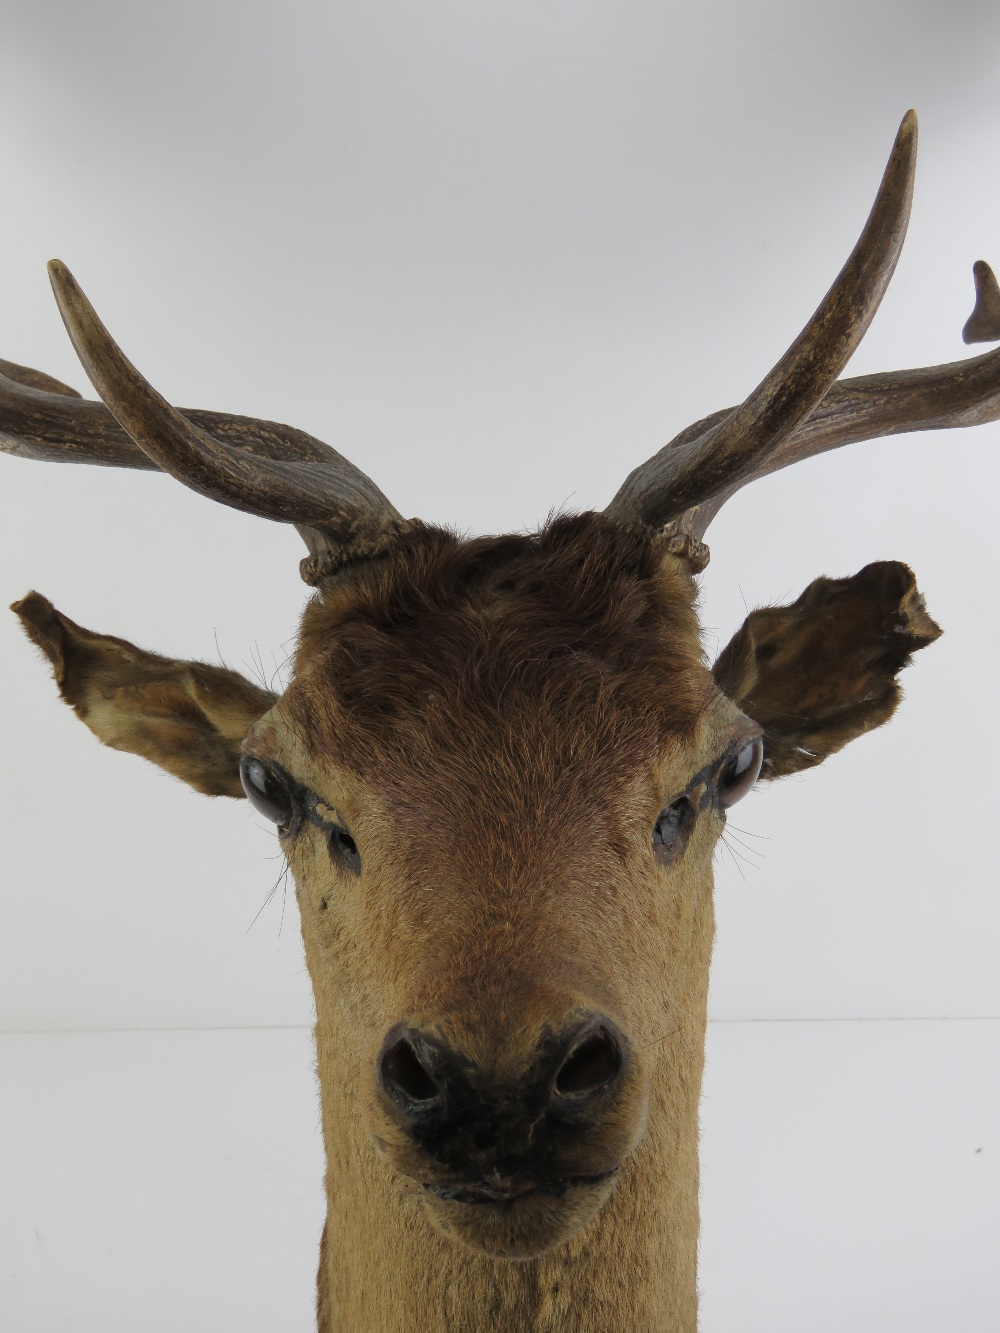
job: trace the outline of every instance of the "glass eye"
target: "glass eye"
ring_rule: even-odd
[[[662,811],[654,827],[652,841],[654,854],[659,862],[664,865],[670,864],[683,850],[693,823],[695,814],[691,801],[686,797],[681,797]]]
[[[719,803],[723,808],[728,808],[743,798],[751,789],[759,776],[764,756],[763,740],[757,737],[747,743],[734,755],[727,760],[720,771],[717,780],[717,788]]]
[[[260,760],[244,754],[240,762],[240,777],[246,796],[258,812],[281,829],[286,829],[292,822],[294,811],[291,795],[278,776]]]
[[[331,855],[347,870],[356,875],[360,875],[362,866],[360,856],[355,841],[345,829],[334,828],[330,835],[330,845]]]

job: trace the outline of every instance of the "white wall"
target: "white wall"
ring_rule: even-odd
[[[687,422],[746,394],[796,334],[846,257],[865,219],[900,116],[912,104],[921,114],[921,163],[909,242],[882,309],[851,369],[853,374],[960,358],[975,258],[1000,259],[1000,13],[989,0],[726,3],[283,3],[64,4],[7,0],[0,49],[3,177],[0,354],[86,387],[48,292],[43,262],[54,254],[69,263],[128,354],[173,401],[285,420],[330,441],[370,472],[406,512],[483,531],[534,526],[552,506],[602,507],[627,471]],[[906,674],[907,699],[896,720],[817,770],[749,797],[733,820],[765,852],[761,869],[719,859],[719,937],[712,1010],[717,1017],[1000,1015],[1000,902],[993,865],[1000,740],[991,684],[1000,645],[993,591],[1000,568],[998,427],[861,444],[758,484],[728,506],[714,529],[703,603],[710,642],[722,645],[752,605],[794,597],[817,574],[848,575],[876,557],[910,561],[946,634]],[[6,723],[2,783],[5,870],[0,898],[0,1025],[7,1029],[296,1024],[310,1019],[293,899],[278,892],[248,931],[280,870],[272,835],[243,803],[201,798],[137,759],[104,750],[58,701],[46,671],[9,616],[0,618]],[[0,571],[7,601],[34,585],[79,622],[164,652],[281,672],[303,598],[295,533],[212,505],[164,477],[0,459]]]

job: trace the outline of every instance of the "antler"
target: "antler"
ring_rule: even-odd
[[[904,118],[868,222],[849,260],[811,320],[784,357],[742,405],[714,413],[688,427],[628,477],[605,512],[615,518],[664,528],[697,568],[707,563],[708,553],[700,541],[719,509],[737,490],[757,478],[824,451],[867,438],[908,431],[978,424],[1000,417],[1000,351],[948,365],[835,381],[868,327],[888,284],[903,242],[911,197],[916,145],[916,117],[912,111]],[[989,289],[989,267],[980,261],[976,267],[977,294]]]
[[[27,457],[163,470],[207,497],[260,516],[295,524],[311,553],[300,567],[304,579],[311,584],[348,562],[376,555],[415,524],[406,522],[370,478],[332,448],[304,433],[276,423],[218,413],[176,410],[153,389],[117,347],[68,269],[57,260],[48,267],[55,297],[76,352],[104,403],[84,400],[49,376],[6,362],[0,363],[0,449]]]
[[[855,442],[899,433],[979,425],[1000,419],[1000,347],[982,356],[937,366],[875,374],[842,380],[835,384],[805,421],[758,462],[751,473],[690,509],[667,526],[667,533],[699,542],[723,504],[747,483],[818,454]],[[666,449],[685,445],[727,418],[734,409],[725,409],[697,422],[676,438]]]
[[[974,309],[962,330],[963,339],[967,344],[1000,340],[1000,287],[989,265],[981,259],[974,264],[973,273],[976,296]]]
[[[752,480],[826,450],[880,435],[981,423],[1000,418],[1000,351],[948,365],[837,381],[879,307],[901,251],[910,209],[916,150],[916,116],[904,116],[869,219],[848,261],[809,323],[782,359],[743,403],[695,422],[629,475],[605,512],[615,520],[661,528],[697,569],[708,561],[701,539],[725,500]],[[30,457],[164,470],[208,497],[258,515],[295,524],[312,554],[299,567],[311,584],[349,562],[377,555],[420,523],[404,519],[369,478],[329,446],[288,426],[225,414],[176,409],[160,397],[121,353],[68,270],[55,260],[49,270],[59,307],[75,348],[104,404],[85,400],[48,375],[0,361],[0,449]],[[979,260],[974,269],[978,303],[963,333],[967,342],[1000,339],[1000,291],[988,265]]]

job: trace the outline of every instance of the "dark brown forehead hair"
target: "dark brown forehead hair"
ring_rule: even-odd
[[[428,527],[388,557],[322,589],[304,613],[295,678],[282,707],[313,751],[324,751],[368,781],[389,765],[423,769],[455,763],[457,754],[474,751],[489,769],[488,755],[503,751],[504,768],[519,758],[536,770],[547,757],[556,767],[600,757],[604,775],[652,761],[669,738],[690,736],[716,690],[702,658],[695,609],[695,583],[683,562],[669,555],[652,535],[592,513],[554,518],[536,534],[462,540],[448,531]]]

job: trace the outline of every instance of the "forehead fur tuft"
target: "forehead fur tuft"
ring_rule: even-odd
[[[332,748],[339,759],[362,772],[406,758],[425,767],[439,757],[491,746],[523,751],[537,766],[540,746],[557,763],[568,747],[577,760],[583,751],[628,752],[634,763],[637,747],[651,757],[668,735],[690,734],[703,710],[711,683],[701,658],[693,581],[680,561],[662,555],[651,535],[624,528],[594,513],[554,519],[536,534],[461,540],[451,533],[431,528],[388,558],[325,590],[308,607],[303,620],[294,683],[286,696],[288,708],[313,743]]]

